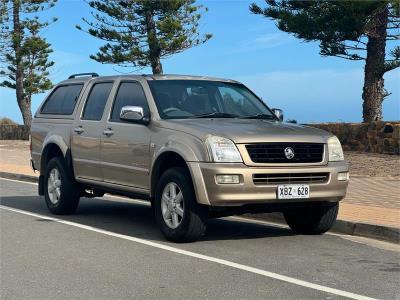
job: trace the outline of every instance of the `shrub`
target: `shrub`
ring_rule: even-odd
[[[18,124],[9,118],[5,117],[1,118],[0,119],[0,125],[18,125]]]

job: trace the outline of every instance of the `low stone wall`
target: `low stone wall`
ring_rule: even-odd
[[[311,126],[326,130],[337,136],[340,140],[344,150],[345,150],[391,154],[400,154],[400,122],[396,121],[397,122],[382,122],[360,123],[334,123],[308,124]],[[0,140],[29,140],[29,127],[21,125],[0,125]]]
[[[30,129],[28,126],[20,125],[0,125],[0,140],[28,140],[29,138]]]
[[[310,125],[330,132],[337,136],[341,142],[344,150],[380,153],[389,154],[400,154],[400,121],[390,122],[379,121],[381,122],[361,123],[333,123],[311,124]]]

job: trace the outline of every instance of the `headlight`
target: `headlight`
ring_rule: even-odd
[[[228,163],[237,162],[242,162],[241,156],[235,144],[229,139],[221,137],[215,136],[211,136],[206,139],[206,144],[209,151],[213,158],[214,162],[230,162]]]
[[[344,160],[344,156],[340,141],[339,142],[338,138],[335,136],[328,138],[328,147],[329,157],[329,161],[342,161]]]

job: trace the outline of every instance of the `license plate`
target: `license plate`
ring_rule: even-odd
[[[278,185],[277,189],[277,193],[278,199],[290,199],[309,198],[310,196],[310,190],[309,185]]]

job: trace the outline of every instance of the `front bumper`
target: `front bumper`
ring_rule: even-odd
[[[331,162],[325,165],[320,166],[298,167],[249,167],[241,163],[237,164],[204,163],[200,162],[188,162],[191,173],[198,202],[202,204],[217,206],[239,206],[247,204],[276,203],[306,202],[319,201],[328,201],[333,202],[342,200],[345,197],[348,184],[348,180],[342,182],[337,180],[338,173],[348,171],[348,163],[344,162]],[[277,199],[276,193],[277,185],[257,185],[253,183],[253,174],[264,174],[306,173],[325,172],[330,174],[328,182],[322,183],[314,183],[310,184],[310,198],[306,199],[293,199],[287,200]],[[215,176],[219,174],[238,174],[242,177],[240,184],[217,184]]]

